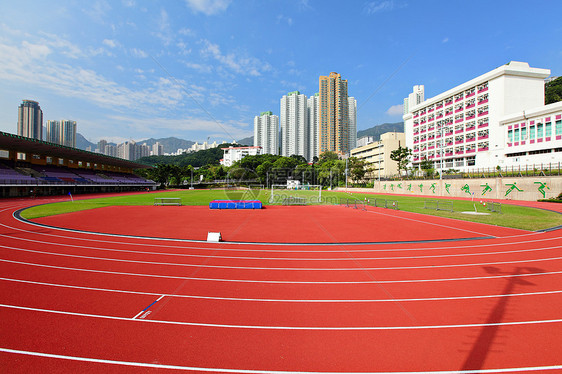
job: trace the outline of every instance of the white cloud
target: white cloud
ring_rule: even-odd
[[[379,0],[377,1],[372,1],[365,4],[365,12],[370,15],[372,15],[379,12],[390,11],[401,8],[405,7],[407,5],[399,3],[394,0],[385,0],[381,1]]]
[[[402,116],[403,114],[403,104],[398,104],[400,105],[394,105],[389,108],[386,113],[391,116]]]
[[[449,40],[449,38],[447,37],[443,39],[442,42],[443,43],[447,43]]]
[[[282,22],[286,22],[289,26],[292,26],[293,22],[293,19],[290,17],[285,16],[281,14],[277,16],[277,22],[278,24]]]
[[[117,41],[108,39],[104,39],[101,43],[111,48],[114,48],[118,46],[120,44]]]
[[[0,81],[12,82],[28,84],[46,89],[53,94],[71,98],[77,98],[98,106],[113,108],[125,108],[149,111],[158,111],[158,107],[172,108],[182,100],[183,96],[181,89],[176,83],[162,78],[158,80],[144,83],[142,89],[134,90],[120,85],[91,70],[85,69],[76,64],[59,63],[45,56],[58,53],[55,49],[25,41],[20,46],[7,44],[0,41]]]
[[[107,17],[107,13],[109,13],[112,9],[108,2],[104,0],[99,0],[94,2],[92,6],[88,9],[82,10],[95,21],[99,23],[104,24]]]
[[[231,0],[186,0],[187,6],[197,13],[199,12],[208,15],[212,15],[220,13],[225,11],[231,2]]]
[[[165,46],[169,45],[174,39],[173,33],[170,25],[168,13],[163,9],[161,9],[159,19],[158,17],[157,23],[158,27],[158,31],[157,31],[152,34],[161,39]]]
[[[201,52],[204,57],[210,57],[221,63],[221,65],[238,74],[254,76],[260,76],[262,72],[269,71],[272,69],[270,64],[261,61],[257,58],[245,56],[238,56],[233,53],[223,54],[221,51],[219,46],[207,40],[203,40],[202,42],[204,46]]]
[[[131,52],[134,57],[143,58],[149,57],[148,56],[148,54],[144,51],[140,49],[134,48],[133,49],[132,47]]]

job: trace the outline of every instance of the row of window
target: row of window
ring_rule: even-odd
[[[464,124],[460,124],[453,126],[443,127],[443,135],[447,136],[453,134],[453,128],[455,134],[464,133],[462,132],[472,131],[476,129],[476,123],[478,123],[478,128],[488,134],[489,130],[481,128],[487,127],[488,123],[486,118],[486,121],[477,121],[479,122],[472,121]],[[414,130],[414,142],[423,141],[427,139],[432,139],[441,135],[439,131],[432,131],[435,129],[432,127],[428,129],[431,132],[425,133],[425,128],[422,128],[421,132],[417,129]]]
[[[545,138],[549,138],[553,136],[552,122],[545,122],[544,124],[540,123],[529,125],[528,129],[524,127],[513,129],[508,129],[508,143],[512,143],[521,141],[539,139]],[[557,120],[555,123],[555,135],[562,135],[562,120]]]
[[[413,113],[413,117],[416,118],[432,112],[436,109],[439,109],[445,106],[451,105],[453,102],[457,103],[455,106],[455,111],[461,110],[465,107],[470,107],[475,104],[476,100],[480,104],[487,102],[488,98],[488,93],[485,92],[488,90],[488,82],[484,83],[466,90],[448,98],[438,103],[432,104],[420,110]],[[476,99],[472,98],[476,93],[477,91],[479,95]],[[463,103],[459,101],[465,100],[466,101]],[[423,117],[422,120],[426,120]]]

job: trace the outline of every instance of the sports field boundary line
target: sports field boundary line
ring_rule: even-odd
[[[515,242],[493,243],[463,246],[436,247],[404,248],[376,249],[370,248],[366,249],[324,250],[320,249],[312,251],[310,250],[294,250],[239,248],[229,248],[222,245],[237,244],[230,242],[220,242],[221,247],[202,246],[204,247],[190,246],[178,246],[159,244],[157,246],[161,248],[187,249],[206,250],[213,249],[223,251],[262,252],[285,253],[331,253],[338,252],[342,253],[349,252],[354,252],[405,251],[440,250],[465,248],[482,247],[510,246],[516,244],[535,243],[548,241],[559,240],[559,237],[541,237],[543,238]],[[13,226],[9,226],[0,222],[0,226],[8,228],[24,233],[39,235],[58,238],[63,238],[67,240],[85,241],[90,242],[118,244],[116,245],[143,246],[152,247],[156,245],[147,243],[123,242],[107,240],[94,240],[90,238],[80,237],[68,237],[51,233],[36,232],[27,230]],[[526,234],[502,237],[497,239],[507,239],[532,236],[540,234],[536,232],[530,232]],[[37,240],[8,235],[4,234],[4,236],[19,240],[29,241],[52,244],[51,242],[45,242]],[[61,244],[65,246],[77,246],[72,244]],[[85,248],[95,248],[97,247],[78,246]],[[323,246],[314,244],[313,246],[321,247]],[[33,225],[33,222],[28,223]],[[158,238],[151,238],[156,240]],[[179,241],[176,243],[183,243]],[[203,244],[210,244],[206,242]]]
[[[490,369],[464,370],[419,371],[399,372],[342,372],[296,371],[263,370],[255,369],[236,369],[220,368],[198,367],[164,364],[145,363],[141,362],[113,360],[56,354],[21,350],[0,347],[0,352],[23,355],[74,361],[115,365],[162,369],[189,371],[216,372],[229,373],[252,374],[295,374],[299,373],[304,374],[459,374],[477,374],[522,372],[526,371],[553,370],[561,369],[562,365],[539,366],[533,367],[506,368]]]
[[[365,242],[333,242],[323,243],[275,242],[255,242],[233,241],[221,241],[220,243],[228,244],[247,245],[280,246],[316,246],[367,245],[380,245],[403,244],[430,243],[455,242],[478,240],[482,240],[499,239],[495,236],[482,236],[480,237],[452,238],[448,239],[437,239],[419,240],[397,241]],[[13,217],[17,220],[24,223],[45,228],[69,232],[114,237],[149,240],[156,240],[182,242],[205,243],[209,243],[205,240],[188,239],[142,236],[105,233],[65,228],[36,222],[26,219],[21,216],[21,212],[30,207],[19,209],[13,213]]]

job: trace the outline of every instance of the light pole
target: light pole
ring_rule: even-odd
[[[348,160],[346,157],[345,172],[345,187],[347,193],[348,185]]]

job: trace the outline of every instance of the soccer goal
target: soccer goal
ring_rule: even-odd
[[[294,187],[287,187],[287,185],[278,185],[271,185],[271,191],[269,200],[269,204],[299,205],[318,204],[322,202],[322,185],[301,185]],[[298,204],[287,204],[287,202],[298,202]]]

